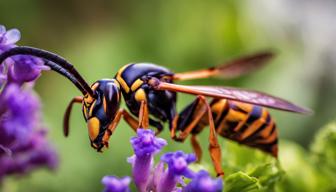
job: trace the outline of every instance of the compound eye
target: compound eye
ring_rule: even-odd
[[[88,128],[88,130],[89,136],[91,141],[94,141],[97,137],[99,135],[100,123],[99,119],[95,117],[93,117],[89,119],[87,124]]]

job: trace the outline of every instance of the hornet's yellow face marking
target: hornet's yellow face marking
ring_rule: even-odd
[[[105,114],[107,111],[107,105],[106,98],[104,95],[103,100],[103,107]]]
[[[88,94],[86,94],[83,99],[83,106],[84,114],[86,118],[87,119],[91,117],[92,116],[92,112],[95,104],[96,103],[96,99],[92,97]],[[91,87],[91,88],[94,92],[98,88],[99,84],[97,81],[96,83],[94,83]]]
[[[138,88],[143,84],[143,81],[140,79],[138,79],[132,84],[131,89],[133,91],[134,91]]]
[[[135,94],[135,99],[140,102],[140,101],[144,101],[148,98],[146,98],[146,94],[144,90],[142,89],[138,89]]]
[[[84,104],[86,107],[90,107],[90,106],[95,100],[96,99],[92,97],[88,94],[87,93],[84,97],[83,102],[84,100]],[[92,92],[96,91],[97,87],[98,89],[99,83],[95,82],[97,83],[94,83],[91,87],[91,89],[94,91]]]
[[[120,88],[120,85],[118,81],[117,80],[113,80],[114,83],[117,87],[119,92]],[[117,95],[117,101],[119,101],[121,96],[120,93],[121,95],[120,91]]]
[[[87,108],[86,106],[83,106],[84,114],[86,119],[88,119],[88,115]]]
[[[90,107],[89,113],[89,117],[93,116],[92,115],[93,109],[95,105],[96,101],[95,99],[94,101]]]
[[[121,75],[123,72],[129,65],[126,65],[120,69],[117,74],[117,77],[116,78],[118,82],[119,82],[127,94],[130,90],[130,89],[126,82],[124,80],[121,76]]]
[[[89,137],[91,141],[95,140],[99,133],[100,126],[100,122],[98,118],[94,117],[89,119],[87,124],[88,128]]]

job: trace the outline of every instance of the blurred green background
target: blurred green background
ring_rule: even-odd
[[[336,32],[334,25],[335,5],[332,1],[300,1],[280,0],[275,2],[266,0],[248,1],[227,0],[223,1],[179,0],[163,1],[115,1],[103,0],[93,1],[71,0],[0,0],[0,23],[9,28],[18,28],[22,34],[22,39],[18,44],[38,47],[55,52],[70,60],[90,84],[99,79],[112,78],[119,68],[130,62],[152,62],[179,72],[209,67],[239,56],[270,49],[276,52],[277,56],[268,66],[257,72],[238,79],[230,80],[211,79],[183,82],[187,84],[218,85],[227,85],[260,90],[289,100],[301,105],[312,108],[316,113],[312,116],[304,116],[271,110],[277,122],[281,138],[294,141],[305,147],[309,145],[316,131],[323,125],[334,118],[336,112],[335,103],[336,93],[335,56],[336,48],[332,45]],[[75,107],[72,115],[70,138],[64,138],[62,134],[62,119],[66,106],[71,98],[80,94],[69,81],[53,72],[44,72],[36,85],[36,89],[42,100],[45,122],[50,131],[49,137],[59,151],[61,163],[59,169],[54,172],[50,172],[42,170],[23,178],[14,178],[10,181],[15,187],[15,191],[80,191],[84,192],[101,191],[102,187],[100,181],[102,175],[113,174],[120,176],[129,175],[130,167],[125,158],[133,154],[128,141],[134,133],[122,122],[111,138],[109,150],[100,155],[90,147],[85,123],[79,106]],[[166,130],[160,135],[170,141],[165,151],[181,149],[191,153],[189,142],[182,144],[175,144],[169,140],[168,131]],[[193,97],[179,95],[178,110],[184,107]],[[201,137],[203,149],[207,148],[207,133],[203,133]]]

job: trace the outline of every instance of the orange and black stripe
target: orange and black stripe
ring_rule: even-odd
[[[276,157],[277,157],[278,147],[277,148],[278,138],[277,133],[276,126],[267,109],[256,105],[247,104],[245,103],[222,99],[220,100],[214,100],[211,104],[211,106],[217,132],[222,136],[248,146],[252,147],[257,148]]]

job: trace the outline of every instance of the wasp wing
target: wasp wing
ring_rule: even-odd
[[[299,113],[308,114],[312,113],[312,111],[308,109],[298,106],[290,102],[280,98],[256,91],[247,90],[243,89],[228,87],[203,86],[192,86],[180,85],[163,82],[158,80],[156,81],[149,81],[149,83],[154,89],[161,90],[167,90],[176,92],[180,92],[189,94],[206,96],[221,99],[226,99],[239,101],[241,102],[253,104],[275,109],[280,110]]]
[[[274,55],[272,52],[261,52],[259,53],[239,58],[215,67],[213,67],[206,69],[187,72],[181,73],[177,73],[173,76],[174,80],[184,80],[195,79],[206,78],[214,76],[225,78],[234,78],[254,71],[260,68],[266,64]]]

